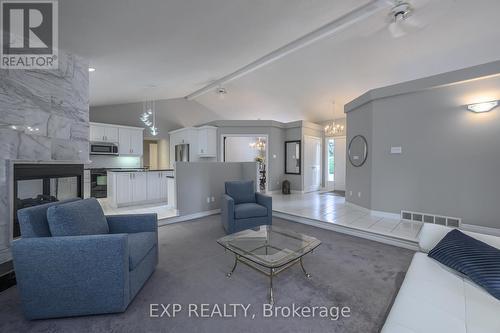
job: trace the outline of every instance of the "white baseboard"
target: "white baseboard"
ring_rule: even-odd
[[[170,224],[196,219],[212,215],[219,214],[221,210],[219,209],[215,209],[213,210],[200,212],[186,215],[173,217],[164,219],[158,221],[158,225],[159,227]]]
[[[460,229],[473,232],[490,235],[496,236],[500,236],[500,229],[496,228],[487,227],[469,224],[461,224],[461,225]]]
[[[289,221],[300,223],[329,230],[354,236],[379,242],[386,244],[417,251],[419,247],[417,243],[407,240],[375,233],[367,231],[356,229],[350,227],[316,220],[279,212],[273,211],[273,216],[276,217],[285,219]]]
[[[351,206],[356,209],[366,212],[373,216],[387,218],[397,219],[401,219],[401,218],[400,214],[374,210],[369,209],[351,202],[346,201],[346,206]]]

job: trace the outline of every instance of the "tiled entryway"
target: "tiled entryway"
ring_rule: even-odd
[[[423,223],[370,215],[370,213],[346,202],[345,197],[330,195],[319,192],[313,192],[311,193],[286,195],[273,193],[273,211],[328,223],[339,225],[380,235],[388,236],[413,242],[417,242],[417,238]]]

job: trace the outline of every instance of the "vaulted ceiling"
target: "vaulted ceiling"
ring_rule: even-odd
[[[59,2],[61,44],[63,48],[89,58],[92,66],[98,70],[90,75],[91,105],[106,105],[140,101],[149,98],[165,99],[182,97],[225,75],[369,2],[368,0],[175,0],[67,0]],[[211,91],[195,99],[223,119],[271,119],[281,121],[305,120],[318,121],[340,117],[345,103],[370,89],[496,60],[500,60],[500,30],[498,24],[499,0],[408,0],[418,7],[419,3],[446,2],[447,7],[432,17],[428,25],[400,38],[393,38],[384,27],[390,6],[352,26],[303,48],[224,85],[228,92],[223,98]]]

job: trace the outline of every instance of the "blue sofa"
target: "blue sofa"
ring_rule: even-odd
[[[18,289],[20,293],[24,314],[29,319],[49,318],[123,312],[153,272],[158,262],[157,214],[104,216],[101,207],[94,198],[82,200],[52,203],[18,210],[22,238],[13,242],[12,251]]]
[[[221,208],[221,222],[227,234],[230,234],[262,225],[272,225],[272,198],[255,191],[255,186],[253,181],[231,181],[225,183],[225,193],[222,197]]]

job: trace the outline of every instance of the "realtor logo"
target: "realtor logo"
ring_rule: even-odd
[[[57,0],[38,0],[28,1],[0,0],[0,13],[2,34],[1,39],[0,62],[0,68],[5,69],[56,69],[58,65],[57,57],[58,53],[58,5]]]

